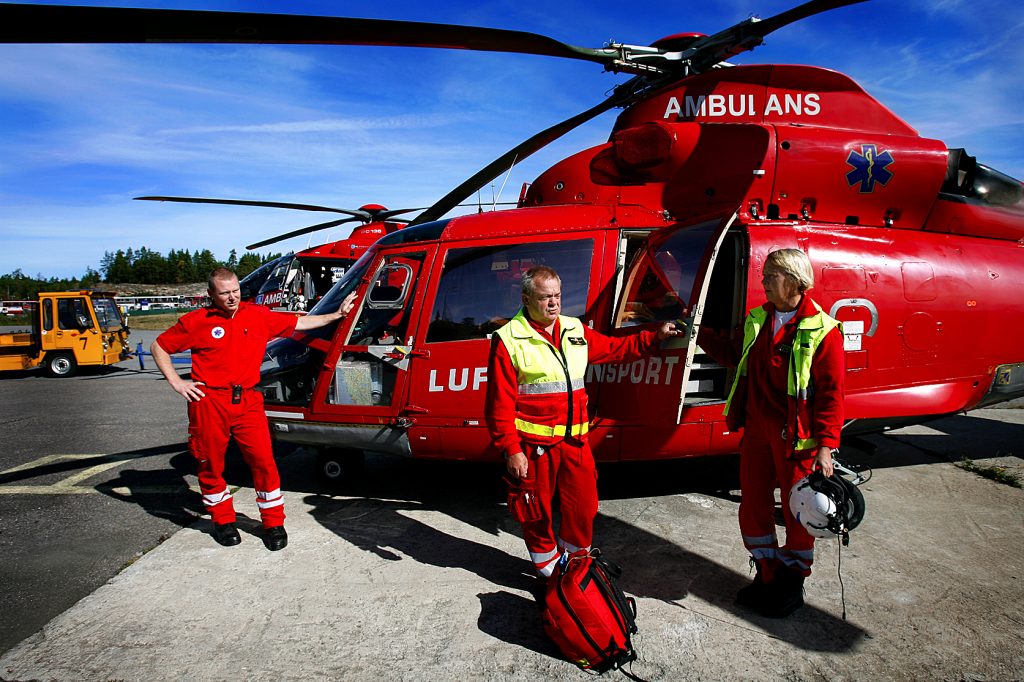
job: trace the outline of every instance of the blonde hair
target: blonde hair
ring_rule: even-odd
[[[783,272],[797,282],[801,291],[805,291],[814,287],[814,278],[813,269],[809,258],[803,251],[793,248],[775,250],[767,255],[763,269],[772,266]]]

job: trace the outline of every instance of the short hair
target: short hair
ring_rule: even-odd
[[[212,292],[214,289],[214,280],[224,280],[237,277],[236,273],[229,268],[225,267],[216,267],[210,274],[208,280],[208,290]]]
[[[528,296],[532,296],[536,290],[535,283],[537,279],[545,280],[554,279],[561,285],[561,280],[557,273],[553,268],[543,265],[540,265],[529,268],[521,277],[522,285],[522,293]]]
[[[772,266],[782,271],[796,281],[801,291],[805,291],[814,287],[814,279],[813,268],[809,258],[803,251],[793,248],[774,250],[765,259],[764,268]]]

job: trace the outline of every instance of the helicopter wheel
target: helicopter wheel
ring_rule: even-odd
[[[332,484],[340,484],[358,477],[362,472],[365,460],[364,453],[360,450],[333,448],[322,448],[317,454],[317,471],[320,478],[325,481]]]

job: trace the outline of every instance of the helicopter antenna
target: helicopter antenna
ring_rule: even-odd
[[[492,197],[492,211],[496,210],[496,206],[498,201],[511,173],[513,168],[517,162],[518,158],[514,157],[511,163],[496,197]],[[492,196],[493,194],[493,182],[492,184]]]

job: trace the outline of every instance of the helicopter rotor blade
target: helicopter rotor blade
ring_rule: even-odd
[[[755,18],[750,18],[712,35],[697,39],[681,55],[683,63],[689,63],[690,73],[700,73],[734,56],[753,49],[762,44],[765,36],[785,26],[805,18],[837,8],[860,3],[867,0],[810,0],[803,4],[763,20]]]
[[[373,217],[366,211],[354,209],[345,209],[306,204],[253,200],[242,200],[188,197],[154,196],[142,196],[133,198],[137,200],[161,201],[174,202],[254,206],[310,211],[331,212],[340,213],[368,221]]]
[[[766,35],[790,23],[829,10],[866,0],[812,0],[763,21],[752,17],[713,35],[701,38],[679,53],[669,53],[659,48],[616,45],[595,49],[572,46],[538,34],[470,26],[356,18],[207,11],[0,4],[0,42],[19,43],[87,42],[91,43],[186,42],[369,45],[443,48],[522,53],[577,59],[601,63],[610,71],[624,70],[642,74],[617,87],[609,98],[593,107],[539,133],[507,152],[439,200],[410,223],[414,225],[440,218],[497,175],[583,123],[612,108],[630,103],[640,92],[664,85],[674,78],[697,73],[762,44]],[[209,200],[205,203],[232,203],[228,200]],[[274,202],[252,204],[274,206]]]
[[[15,4],[0,4],[0,43],[142,43],[161,42],[319,44],[424,47],[518,53],[567,58],[609,64],[622,56],[616,47],[591,49],[569,45],[539,34],[510,30],[435,23],[356,18],[261,13]]]
[[[302,228],[248,245],[244,248],[251,250],[279,242],[290,238],[307,234],[318,230],[331,228],[341,224],[358,220],[358,218],[346,218],[318,224]]]
[[[675,76],[669,74],[653,78],[637,76],[616,88],[612,96],[594,107],[537,134],[506,153],[450,192],[410,223],[414,225],[438,219],[470,196],[484,184],[494,179],[499,174],[578,126],[613,107],[626,105],[643,92],[655,89],[674,80]],[[682,53],[682,63],[689,65],[691,72],[715,65],[730,57],[762,44],[764,36],[797,20],[832,9],[862,2],[867,0],[812,0],[765,20],[748,19],[728,29],[696,41]]]
[[[439,219],[449,211],[460,205],[481,187],[548,144],[595,117],[632,99],[637,93],[636,88],[642,85],[640,77],[635,77],[614,89],[612,95],[597,105],[536,134],[499,157],[436,202],[413,220],[411,226]]]
[[[361,216],[327,222],[302,228],[246,246],[249,250],[258,248],[291,238],[323,229],[327,229],[341,224],[358,220],[365,223],[383,222],[388,221],[391,217],[405,213],[416,211],[423,211],[424,207],[393,209],[373,213],[372,219],[363,220]],[[255,205],[273,204],[279,206],[274,202],[251,202]],[[498,202],[504,205],[510,205],[516,202]],[[343,211],[343,209],[326,209]]]

